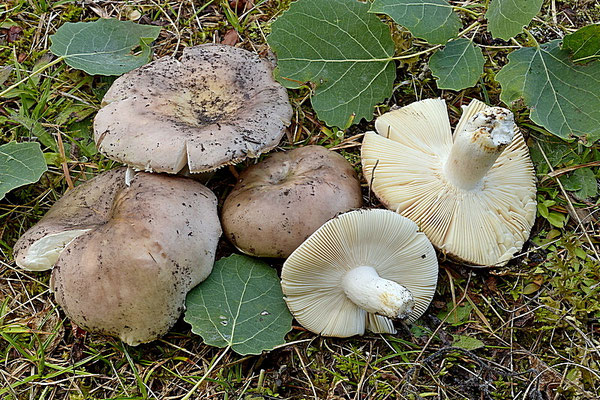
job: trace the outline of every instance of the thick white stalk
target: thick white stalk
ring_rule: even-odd
[[[390,318],[405,318],[413,311],[414,303],[413,297],[409,290],[397,283],[380,277],[375,269],[369,266],[361,266],[348,271],[344,276],[342,282],[343,288],[347,297],[359,307],[368,312],[386,316]]]
[[[503,150],[513,139],[516,129],[512,112],[506,109],[498,107],[490,107],[476,114],[471,120],[467,122],[463,130],[455,133],[450,154],[444,167],[445,176],[453,185],[466,190],[470,190],[478,187],[482,179],[487,173]]]

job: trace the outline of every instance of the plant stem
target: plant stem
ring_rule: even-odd
[[[14,89],[34,76],[42,72],[64,60],[65,56],[60,56],[54,60],[49,63],[42,66],[36,70],[26,77],[20,80],[7,88],[0,93],[0,97],[4,97],[7,93]]]
[[[194,386],[181,400],[189,400],[192,395],[198,388],[218,364],[231,347],[231,345],[228,345],[219,356],[211,365],[204,375],[202,377]]]

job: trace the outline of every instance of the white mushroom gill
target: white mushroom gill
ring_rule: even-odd
[[[475,189],[481,186],[482,179],[488,172],[507,145],[512,142],[517,129],[512,112],[506,109],[498,107],[490,107],[479,112],[466,123],[463,129],[455,133],[452,148],[444,166],[444,172],[447,179],[456,186],[465,190]]]
[[[368,312],[385,316],[391,318],[407,318],[413,311],[415,302],[411,292],[403,286],[393,281],[386,279],[380,277],[375,268],[368,266],[361,266],[352,269],[345,274],[342,280],[342,284],[344,292],[349,299],[360,308]]]
[[[51,269],[55,264],[64,248],[77,237],[91,230],[89,229],[74,229],[54,234],[48,235],[38,240],[31,245],[24,257],[20,257],[16,258],[17,265],[24,269],[32,271],[42,271]]]

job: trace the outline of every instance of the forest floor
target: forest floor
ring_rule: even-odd
[[[530,122],[526,108],[513,109],[530,146],[538,177],[538,201],[550,212],[538,217],[530,238],[516,258],[502,268],[474,269],[440,258],[439,286],[429,310],[411,326],[397,323],[397,335],[368,334],[347,339],[318,337],[295,324],[286,338],[288,344],[254,357],[227,353],[191,398],[213,399],[532,399],[598,399],[600,392],[600,291],[598,197],[580,199],[560,185],[558,177],[573,171],[578,165],[592,162],[596,176],[600,155],[597,147],[559,141]],[[112,337],[85,333],[71,324],[49,291],[50,272],[26,272],[15,267],[11,247],[69,188],[117,165],[95,151],[92,138],[92,120],[103,96],[114,78],[91,76],[60,63],[20,85],[17,92],[0,99],[1,142],[35,140],[41,132],[63,142],[58,153],[43,147],[49,169],[39,182],[10,192],[0,203],[0,399],[180,399],[187,395],[223,350],[205,345],[181,319],[165,337],[133,348]],[[0,4],[0,90],[7,87],[53,57],[49,50],[49,37],[64,23],[110,17],[163,27],[153,47],[154,58],[181,54],[183,48],[209,42],[239,46],[265,56],[269,51],[266,41],[271,22],[288,8],[290,1],[184,1],[160,0],[130,1],[97,1],[7,0]],[[343,132],[334,132],[322,124],[310,108],[307,89],[289,91],[295,117],[278,150],[319,143],[340,153],[361,173],[359,153],[361,134],[374,126],[365,120]],[[501,105],[493,77],[499,65],[485,65],[489,76],[472,89],[456,92],[438,90],[429,71],[419,58],[398,64],[398,77],[393,97],[376,111],[382,114],[393,104],[405,105],[424,98],[441,97],[453,106],[451,116],[455,123],[460,105],[486,94],[493,105]],[[600,11],[596,1],[547,1],[533,23],[541,41],[553,39],[582,26],[576,15],[598,23]],[[222,202],[235,183],[235,175],[253,162],[219,170],[207,184]],[[394,35],[417,51],[427,44],[410,40],[410,33],[394,25]],[[366,207],[380,207],[361,175]],[[235,252],[223,238],[218,255]],[[500,64],[507,62],[501,50],[496,56]],[[279,271],[282,261],[267,260]],[[489,41],[482,32],[474,41]]]

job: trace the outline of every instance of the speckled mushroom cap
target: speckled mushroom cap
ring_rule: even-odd
[[[361,207],[362,203],[362,195],[359,181],[351,164],[342,156],[321,146],[303,146],[290,151],[277,153],[250,167],[241,174],[236,185],[224,202],[221,217],[225,236],[241,251],[250,255],[262,257],[287,257],[310,235],[324,223],[339,213]]]
[[[216,197],[210,190],[194,180],[140,172],[133,177],[128,187],[125,183],[125,167],[99,175],[69,192],[55,204],[43,219],[20,239],[15,258],[23,265],[48,263],[55,264],[50,283],[57,302],[73,322],[89,331],[117,336],[127,343],[133,345],[153,340],[167,332],[181,314],[187,292],[210,274],[221,229],[218,218]],[[71,233],[58,240],[52,238],[61,232]],[[35,251],[30,251],[40,240],[43,244]],[[44,257],[44,251],[51,253],[53,257]]]
[[[181,60],[165,57],[125,74],[115,81],[103,99],[103,107],[94,119],[94,136],[100,151],[108,157],[139,169],[171,173],[176,173],[188,165],[191,173],[206,172],[228,164],[235,163],[247,157],[255,157],[274,148],[279,142],[292,115],[286,89],[273,80],[271,64],[248,51],[225,45],[207,44],[185,48]]]
[[[419,231],[415,223],[392,211],[380,209],[362,209],[341,214],[323,225],[293,252],[284,263],[281,276],[282,289],[289,309],[300,324],[310,331],[326,336],[345,337],[364,334],[365,329],[381,333],[396,333],[391,318],[403,318],[408,322],[413,322],[424,313],[432,299],[437,285],[438,265],[435,250],[425,235]]]
[[[505,264],[520,250],[528,237],[536,216],[535,177],[527,146],[515,123],[511,111],[497,107],[490,107],[475,99],[464,110],[453,136],[451,130],[445,102],[439,98],[420,101],[382,115],[375,122],[377,133],[367,133],[364,138],[361,151],[364,174],[374,193],[385,206],[415,221],[436,247],[456,259],[479,266],[497,266]]]

